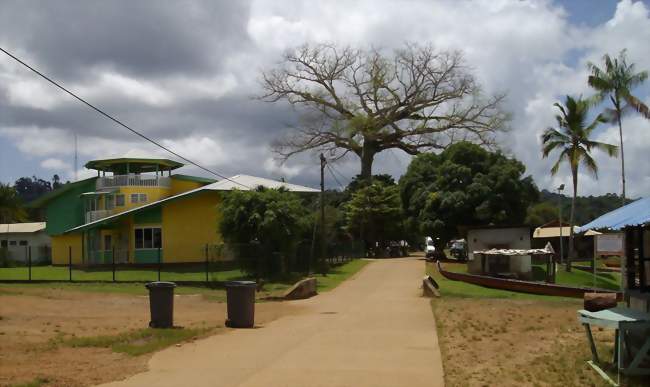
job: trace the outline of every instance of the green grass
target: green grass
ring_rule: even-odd
[[[166,268],[161,271],[161,281],[205,281],[205,269],[202,264],[183,267]],[[116,270],[116,281],[154,281],[158,279],[157,269],[131,267],[127,268],[121,267]],[[72,280],[77,281],[112,281],[112,271],[110,267],[100,267],[102,268],[72,269]],[[60,266],[33,266],[32,271],[32,280],[69,280],[69,268]],[[11,268],[0,268],[0,280],[28,280],[28,267],[13,267]],[[238,270],[228,270],[226,271],[209,271],[209,281],[225,281],[243,278],[245,274]]]
[[[340,283],[349,278],[358,272],[370,262],[370,261],[362,259],[356,259],[342,265],[333,267],[326,276],[320,274],[314,275],[317,279],[317,292],[325,292],[331,290],[340,284]]]
[[[41,377],[37,377],[37,378],[30,382],[17,384],[13,384],[12,387],[40,387],[45,385],[49,383],[51,381],[47,378]]]
[[[162,349],[198,336],[203,336],[215,328],[184,328],[158,329],[146,328],[115,335],[108,335],[85,337],[74,337],[68,338],[58,337],[52,340],[51,344],[55,346],[66,346],[75,348],[82,347],[86,347],[109,348],[115,352],[124,353],[133,356],[137,356],[157,351]]]
[[[566,272],[562,267],[556,274],[556,283],[574,286],[590,287],[594,286],[594,274],[582,270],[574,269],[570,272]],[[621,278],[619,273],[610,272],[606,273],[596,273],[595,280],[595,285],[597,288],[601,288],[613,290],[619,290]]]
[[[143,283],[110,283],[76,282],[70,283],[63,282],[59,283],[36,283],[0,284],[0,295],[13,295],[28,294],[38,296],[41,289],[53,290],[61,290],[96,293],[113,293],[146,296],[148,292]],[[333,267],[327,277],[319,274],[314,275],[318,280],[318,291],[321,292],[330,290],[360,270],[368,261],[357,259],[341,265]],[[265,281],[263,291],[256,294],[259,300],[279,295],[303,277],[300,273],[293,273],[282,278]],[[202,286],[178,286],[175,290],[175,294],[201,294],[207,301],[226,302],[226,293],[223,287],[209,288]],[[218,272],[217,276],[222,280],[233,280],[247,278],[238,270]],[[48,296],[49,292],[42,295]],[[0,271],[8,269],[2,268]],[[162,279],[166,279],[163,275]]]
[[[571,272],[566,272],[563,266],[558,266],[558,270],[556,274],[556,284],[581,287],[594,287],[594,282],[593,273],[573,268]],[[620,273],[610,272],[601,272],[596,274],[596,280],[595,284],[597,288],[616,290],[620,290]],[[532,265],[533,275],[533,279],[537,281],[544,281],[546,277],[546,269],[545,265],[536,264]],[[442,266],[449,271],[467,273],[467,264],[451,264],[447,263]],[[460,281],[451,281],[454,282],[462,282]]]
[[[556,284],[580,287],[594,287],[612,290],[619,290],[621,278],[620,273],[612,272],[597,272],[595,278],[594,277],[593,273],[573,268],[571,272],[566,272],[563,266],[558,266],[558,269],[556,273]],[[545,265],[533,265],[533,278],[542,281],[546,279],[546,269]]]
[[[443,297],[480,298],[522,299],[529,300],[550,300],[554,301],[561,300],[573,300],[570,298],[558,297],[515,292],[504,290],[489,288],[460,281],[449,280],[440,274],[434,264],[426,263],[426,272],[433,277],[440,287],[439,291]],[[466,272],[466,264],[451,264],[447,263],[442,265],[446,270],[458,272]]]

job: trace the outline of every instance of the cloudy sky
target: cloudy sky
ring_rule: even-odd
[[[392,49],[407,42],[430,43],[439,49],[461,49],[486,92],[508,92],[506,108],[512,115],[511,132],[500,140],[503,150],[523,161],[541,189],[570,182],[566,169],[553,178],[548,172],[553,161],[541,158],[539,134],[555,121],[553,103],[567,95],[593,94],[586,83],[588,61],[598,62],[604,53],[616,54],[624,47],[639,70],[650,69],[650,3],[639,1],[475,1],[227,1],[0,1],[0,46],[7,49],[128,124],[186,156],[226,175],[246,173],[317,186],[318,158],[309,154],[278,166],[269,146],[295,118],[296,112],[284,104],[268,104],[251,98],[260,93],[259,72],[277,63],[283,51],[306,42],[332,42],[337,44]],[[65,180],[74,178],[74,136],[78,137],[79,177],[89,176],[82,164],[95,158],[165,154],[102,117],[0,54],[0,181],[11,182],[21,176],[35,175],[48,178],[57,172]],[[650,122],[632,114],[623,121],[629,196],[650,196],[648,157],[650,146]],[[579,194],[600,194],[620,191],[620,161],[596,154],[601,170],[598,180],[581,174]],[[409,157],[397,150],[380,153],[373,172],[401,175],[409,163]],[[352,157],[336,165],[340,184],[359,172],[359,161]],[[617,129],[606,124],[596,133],[599,140],[618,143]],[[637,89],[635,94],[650,104],[650,81]],[[188,166],[183,173],[206,175]],[[330,175],[327,185],[338,186]]]

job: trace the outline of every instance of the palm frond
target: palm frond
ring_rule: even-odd
[[[563,160],[565,159],[569,160],[570,158],[569,159],[568,149],[565,148],[560,154],[557,160],[554,164],[551,169],[551,173],[552,175],[556,175]]]
[[[650,119],[650,108],[646,105],[640,100],[636,97],[629,93],[625,93],[624,97],[628,105],[629,105],[640,114],[647,119]]]
[[[595,161],[592,157],[588,152],[587,152],[583,154],[581,158],[582,164],[587,170],[589,172],[597,179],[598,177],[598,167]]]

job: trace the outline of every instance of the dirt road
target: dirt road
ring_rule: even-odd
[[[443,371],[434,320],[428,300],[420,297],[419,282],[423,273],[423,261],[410,258],[406,259],[378,260],[372,263],[354,277],[332,291],[309,300],[295,301],[304,307],[301,314],[283,317],[257,329],[237,330],[159,352],[149,361],[149,371],[104,386],[238,386],[242,387],[313,386],[387,386],[430,387],[443,385]]]

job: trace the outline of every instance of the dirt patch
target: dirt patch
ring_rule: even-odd
[[[132,356],[113,352],[109,349],[97,348],[73,348],[52,344],[55,338],[113,335],[147,327],[149,320],[149,305],[147,296],[80,292],[58,289],[40,289],[15,294],[10,290],[0,291],[0,387],[29,382],[39,378],[48,380],[47,386],[88,386],[119,379],[145,370],[150,355]],[[223,326],[226,314],[226,303],[209,301],[203,295],[176,295],[175,300],[175,325],[190,328],[211,328],[213,334],[225,332],[229,329]],[[262,325],[287,314],[299,312],[299,307],[288,303],[270,302],[256,304],[256,325]]]
[[[444,365],[446,384],[450,386],[559,386],[596,386],[607,385],[584,361],[591,359],[583,327],[578,323],[576,311],[581,308],[581,301],[570,301],[562,302],[495,299],[444,298],[432,301],[437,323]],[[596,330],[594,334],[597,341],[604,344],[602,356],[610,356],[613,345],[613,331]]]

